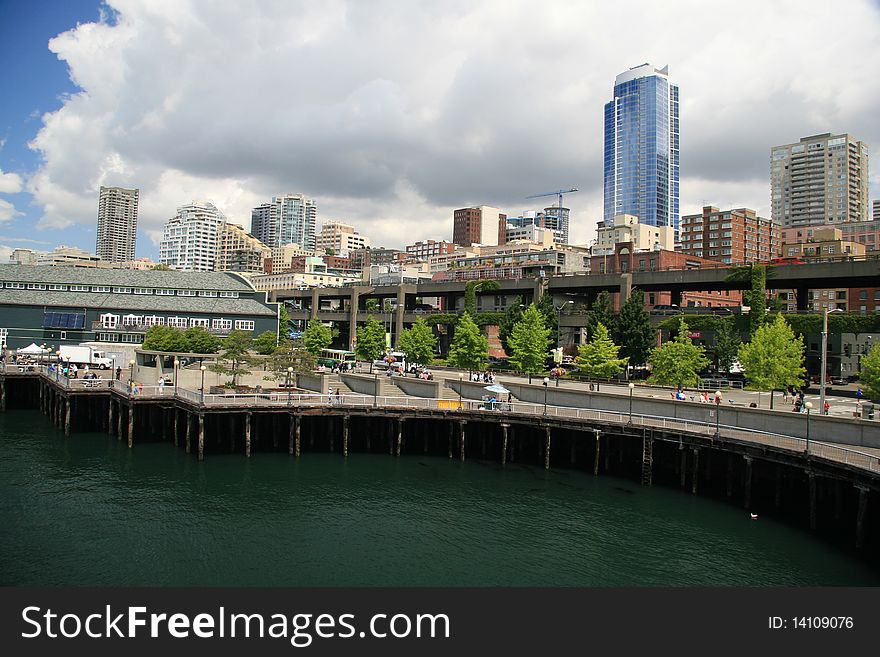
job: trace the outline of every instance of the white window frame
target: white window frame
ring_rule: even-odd
[[[112,289],[113,294],[114,293],[125,294],[129,294],[132,292],[132,288],[128,287],[118,287],[114,286]]]
[[[208,328],[209,326],[210,320],[205,318],[189,318],[189,327],[197,327]]]
[[[141,295],[152,295],[153,293],[153,289],[149,288],[134,288],[133,290],[134,294]]]
[[[108,286],[92,286],[90,291],[94,292],[107,293],[111,291],[111,288]]]
[[[250,331],[254,331],[255,327],[255,322],[252,320],[235,320],[235,329],[238,330]]]
[[[116,314],[110,313],[102,313],[99,317],[102,327],[106,329],[114,329],[119,325],[120,316]]]
[[[209,297],[213,298],[217,297],[217,292],[215,291],[200,291],[197,296],[204,297]]]
[[[167,317],[167,326],[175,328],[187,328],[188,324],[188,317],[181,317],[176,316],[172,317]]]
[[[143,325],[144,321],[144,316],[130,314],[122,316],[121,322],[122,326],[132,326]]]
[[[171,289],[156,289],[154,294],[161,296],[171,296],[175,295],[175,290]]]
[[[196,296],[196,291],[192,290],[177,290],[176,292],[177,296],[193,297]]]

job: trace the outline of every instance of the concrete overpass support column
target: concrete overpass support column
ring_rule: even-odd
[[[359,298],[360,294],[354,286],[351,290],[349,316],[349,350],[354,351],[356,343],[357,322],[358,314]]]
[[[802,287],[800,286],[795,289],[796,297],[797,311],[801,312],[809,310],[809,289],[806,287]]]
[[[744,508],[750,509],[751,503],[751,492],[752,470],[752,457],[746,456],[745,458],[745,470],[744,493]]]
[[[397,293],[397,306],[395,312],[395,324],[393,346],[397,347],[399,339],[404,327],[405,300],[406,294],[402,284]]]
[[[532,301],[536,306],[540,303],[545,293],[548,282],[547,278],[538,277],[535,279],[535,283],[533,287],[533,297]]]
[[[619,288],[619,292],[620,298],[619,300],[621,308],[625,304],[632,292],[632,273],[621,274],[621,278]]]
[[[311,295],[311,303],[310,318],[315,320],[318,316],[318,312],[320,307],[320,299],[319,288],[312,288]]]
[[[856,526],[856,548],[860,550],[863,546],[864,536],[864,520],[866,516],[869,489],[867,487],[857,486],[859,494],[858,508]]]

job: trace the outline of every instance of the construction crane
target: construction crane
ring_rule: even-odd
[[[572,188],[570,189],[562,189],[552,192],[532,195],[525,198],[529,199],[550,196],[558,196],[559,203],[558,207],[563,208],[563,195],[567,193],[579,192],[578,188]]]

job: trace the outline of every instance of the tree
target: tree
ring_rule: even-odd
[[[639,365],[645,363],[656,341],[655,329],[651,325],[649,316],[644,307],[644,293],[640,290],[633,290],[631,294],[622,307],[616,322],[615,342],[621,345],[621,355],[627,358],[630,364]]]
[[[741,337],[734,327],[732,321],[728,319],[723,322],[715,332],[714,351],[717,368],[719,372],[729,373],[737,357],[738,351],[742,343]]]
[[[549,339],[552,344],[559,344],[559,335],[558,316],[552,295],[548,294],[544,294],[536,307],[543,317],[545,327],[550,330],[550,334]]]
[[[544,317],[535,305],[531,304],[523,314],[522,320],[514,326],[509,342],[511,347],[510,362],[516,369],[526,373],[530,376],[544,371],[551,342],[550,338],[551,330],[546,327]]]
[[[212,354],[217,352],[222,341],[203,327],[190,327],[183,332],[183,336],[186,346],[186,350],[192,353]]]
[[[681,317],[678,334],[673,339],[651,350],[649,360],[652,372],[649,382],[656,385],[681,387],[688,386],[695,386],[700,382],[699,371],[706,367],[709,361],[705,356],[705,350],[701,347],[694,344],[688,336],[688,326]]]
[[[792,386],[800,388],[803,383],[805,373],[804,360],[804,351],[805,347],[802,336],[796,336],[782,315],[777,315],[772,323],[762,325],[757,330],[749,343],[741,345],[738,351],[738,359],[748,380],[750,389],[765,390],[783,389]]]
[[[482,333],[468,312],[464,312],[460,317],[455,329],[455,334],[450,348],[448,361],[452,366],[472,371],[479,371],[484,368],[488,359],[488,340]]]
[[[412,326],[401,333],[398,342],[398,348],[405,353],[408,361],[422,365],[427,365],[431,360],[435,352],[437,344],[437,338],[430,327],[426,324],[422,318],[418,318]]]
[[[223,375],[231,376],[231,383],[234,387],[239,376],[249,374],[250,370],[245,366],[255,364],[255,359],[250,354],[253,344],[253,339],[249,333],[241,330],[233,330],[230,334],[222,343],[222,351],[218,362],[209,366],[210,370]]]
[[[586,327],[587,339],[592,340],[595,336],[596,330],[596,326],[601,323],[608,329],[612,329],[614,325],[613,311],[610,294],[604,290],[598,294],[587,315]]]
[[[357,342],[355,350],[357,356],[362,359],[370,362],[370,370],[372,373],[373,361],[381,357],[386,349],[386,339],[384,326],[372,316],[368,316],[366,322],[357,328]]]
[[[506,354],[509,356],[511,352],[511,348],[509,342],[514,326],[522,319],[523,314],[522,297],[516,297],[512,304],[508,307],[499,323],[499,340]]]
[[[154,325],[147,330],[142,348],[148,350],[156,351],[184,353],[189,351],[188,343],[182,330],[174,327],[159,325]]]
[[[259,354],[264,355],[268,355],[272,354],[278,345],[278,340],[276,334],[271,331],[265,331],[258,336],[254,341],[254,350]]]
[[[859,380],[865,383],[867,393],[869,398],[873,400],[880,400],[880,344],[873,347],[868,353],[861,355]]]
[[[603,323],[598,323],[595,328],[595,336],[590,342],[581,345],[575,362],[589,378],[609,379],[624,370],[628,361],[626,357],[618,359],[619,346],[610,338],[608,330]]]
[[[316,364],[316,356],[307,350],[301,340],[283,340],[271,354],[267,362],[269,373],[264,378],[277,381],[287,381],[287,368],[292,367],[294,373],[306,373],[314,371]]]
[[[168,265],[163,263],[159,263],[151,267],[150,269],[156,271],[170,271],[171,269]]]
[[[279,311],[278,341],[288,340],[291,326],[291,321],[288,309],[287,308],[287,304],[282,303],[280,306]]]
[[[332,330],[317,319],[311,319],[308,323],[307,327],[302,336],[302,340],[305,347],[309,352],[317,356],[322,350],[326,348],[332,343],[333,337]]]

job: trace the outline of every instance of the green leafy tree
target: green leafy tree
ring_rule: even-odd
[[[279,310],[278,342],[288,339],[291,323],[290,315],[286,304],[281,304]]]
[[[368,313],[376,313],[380,312],[380,304],[378,299],[372,298],[368,298],[365,303],[365,311]]]
[[[472,371],[480,371],[485,368],[488,358],[488,340],[482,333],[468,312],[464,312],[460,317],[455,329],[455,333],[449,352],[448,362],[455,367]]]
[[[161,325],[154,325],[147,330],[142,348],[147,350],[169,352],[185,353],[189,351],[189,347],[184,332],[180,329],[173,327]],[[206,353],[215,353],[213,352],[203,352]]]
[[[861,355],[860,364],[861,368],[859,378],[865,385],[868,397],[873,400],[880,400],[880,344],[873,346],[869,353]]]
[[[317,356],[320,352],[331,344],[333,339],[333,334],[330,328],[326,326],[317,319],[311,319],[308,323],[307,327],[302,336],[302,340],[305,347],[309,352]]]
[[[522,298],[517,296],[512,305],[508,307],[498,325],[499,334],[499,340],[506,354],[509,356],[511,352],[511,348],[509,342],[514,326],[522,319],[523,313]]]
[[[644,293],[640,290],[634,290],[622,307],[616,321],[615,332],[615,342],[621,345],[621,355],[627,358],[630,364],[639,365],[645,363],[653,347],[656,343],[656,334],[644,305]]]
[[[186,350],[193,353],[211,354],[216,353],[220,347],[221,340],[203,327],[190,327],[183,332],[183,336],[186,343]]]
[[[271,355],[277,346],[277,335],[272,331],[265,331],[255,338],[253,345],[255,351],[259,354],[264,355]]]
[[[372,316],[368,316],[366,322],[357,328],[357,342],[355,350],[356,354],[359,358],[370,362],[370,370],[372,373],[373,361],[381,357],[386,349],[386,339],[384,326]]]
[[[253,347],[253,339],[250,333],[242,330],[234,330],[222,343],[222,350],[218,362],[208,366],[210,370],[222,375],[231,376],[230,383],[234,386],[240,376],[250,374],[249,366],[255,364],[256,360],[249,352]]]
[[[550,330],[550,334],[549,339],[552,344],[559,344],[559,335],[558,316],[552,295],[548,294],[544,294],[539,302],[535,306],[543,317],[545,327]]]
[[[626,357],[618,358],[620,347],[614,343],[610,336],[608,330],[603,323],[598,323],[595,328],[595,336],[590,342],[581,345],[575,362],[589,378],[609,379],[624,370],[628,361]]]
[[[530,375],[537,374],[544,371],[551,342],[550,338],[551,330],[546,327],[544,317],[535,305],[531,304],[523,314],[522,320],[514,326],[509,342],[511,347],[510,362],[515,368]]]
[[[651,350],[649,360],[652,372],[649,382],[653,384],[664,386],[695,386],[700,382],[699,372],[707,366],[709,362],[702,347],[693,344],[692,340],[688,336],[688,326],[681,317],[678,333],[673,339]]]
[[[410,328],[404,330],[401,334],[398,341],[398,348],[405,353],[408,361],[424,365],[429,364],[435,352],[437,344],[437,338],[430,327],[426,324],[422,318],[418,318]]]
[[[738,359],[749,382],[749,388],[764,391],[802,385],[805,373],[804,360],[805,347],[802,336],[795,336],[790,326],[781,315],[777,315],[772,323],[765,324],[759,327],[749,343],[741,345],[738,351]]]
[[[737,357],[738,351],[742,343],[739,333],[735,328],[732,321],[726,319],[715,332],[714,351],[718,372],[729,373]]]
[[[267,360],[268,373],[264,378],[286,383],[288,366],[293,370],[292,374],[314,372],[316,365],[316,357],[306,349],[301,340],[285,340],[280,343]]]
[[[168,265],[163,263],[159,263],[151,267],[150,269],[156,271],[170,271],[171,269]]]
[[[613,329],[614,325],[614,316],[611,297],[608,291],[603,290],[598,294],[587,315],[586,327],[587,339],[591,340],[595,337],[597,325],[601,323],[609,330]]]

